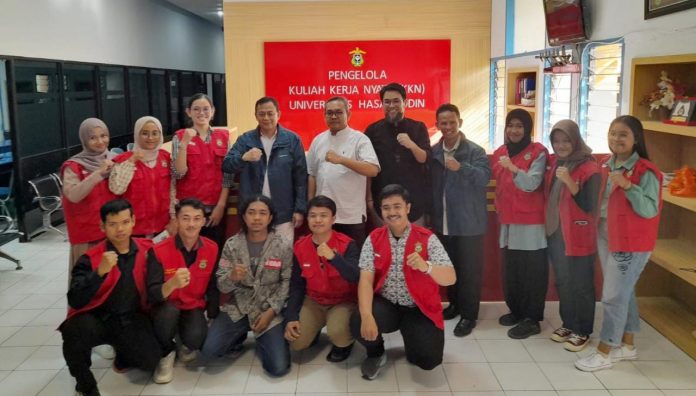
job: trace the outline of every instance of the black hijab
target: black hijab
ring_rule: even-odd
[[[527,147],[531,142],[531,136],[533,124],[533,121],[530,113],[522,109],[514,109],[507,114],[506,119],[506,127],[513,119],[517,119],[523,124],[524,132],[524,137],[519,142],[515,143],[511,142],[505,133],[505,144],[507,148],[509,158],[514,157]]]

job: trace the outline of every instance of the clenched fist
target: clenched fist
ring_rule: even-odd
[[[176,272],[172,278],[170,278],[168,282],[171,282],[172,286],[177,289],[183,288],[189,285],[191,276],[190,272],[188,268],[179,268]]]
[[[256,162],[260,160],[262,156],[262,151],[258,148],[252,148],[242,155],[242,159],[243,161],[252,162]]]
[[[400,133],[398,134],[397,135],[397,140],[399,144],[408,149],[411,149],[415,144],[408,134],[406,133]]]
[[[99,276],[102,277],[106,274],[109,273],[114,266],[117,265],[118,260],[118,256],[116,252],[112,251],[107,251],[102,254],[102,258],[99,264],[97,271]]]
[[[323,257],[327,259],[327,260],[331,260],[335,257],[336,253],[324,242],[317,247],[317,254],[321,257]]]

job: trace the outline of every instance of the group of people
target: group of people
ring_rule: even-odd
[[[475,328],[479,312],[487,219],[486,185],[494,177],[503,262],[505,300],[511,312],[499,318],[511,338],[525,338],[540,332],[548,279],[548,258],[553,264],[563,325],[550,337],[574,352],[586,347],[594,322],[594,260],[599,254],[604,274],[604,323],[597,352],[575,363],[586,372],[610,367],[616,361],[636,358],[633,336],[638,330],[638,316],[633,289],[655,243],[660,206],[660,172],[648,161],[641,122],[630,116],[618,117],[607,133],[612,154],[603,165],[595,160],[573,121],[565,120],[553,126],[550,138],[555,156],[532,140],[532,118],[525,110],[512,110],[506,118],[505,142],[489,160],[483,148],[465,137],[458,107],[446,103],[436,110],[436,124],[443,138],[431,147],[425,123],[404,117],[406,90],[394,82],[379,91],[385,117],[369,126],[364,134],[349,127],[350,109],[345,97],[332,97],[324,103],[327,130],[314,138],[306,155],[298,134],[281,126],[279,104],[273,97],[261,97],[254,106],[258,127],[240,135],[232,145],[227,131],[209,125],[215,110],[211,100],[203,94],[193,95],[185,110],[193,126],[174,133],[171,154],[162,149],[163,130],[155,117],[141,117],[134,125],[134,150],[115,156],[110,153],[108,127],[95,117],[83,121],[79,133],[84,149],[61,166],[66,221],[71,245],[68,317],[61,325],[64,355],[79,395],[100,394],[90,369],[92,348],[109,344],[116,371],[137,367],[154,373],[153,381],[165,384],[173,379],[173,362],[238,356],[250,331],[256,339],[256,351],[267,374],[280,377],[290,371],[290,353],[314,346],[324,326],[332,347],[326,359],[335,363],[347,359],[356,340],[368,351],[361,368],[364,379],[375,379],[387,362],[382,334],[401,331],[407,361],[427,371],[441,364],[444,346],[444,320],[459,317],[453,335],[465,337]],[[234,177],[239,176],[241,231],[225,241],[223,219]],[[446,285],[449,305],[443,310],[439,289]],[[310,234],[295,238],[296,231],[306,222]],[[156,244],[151,241],[166,230],[168,236]]]

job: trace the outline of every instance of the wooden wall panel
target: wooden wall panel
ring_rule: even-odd
[[[227,78],[227,98],[228,124],[238,126],[241,132],[255,127],[253,103],[264,94],[263,41],[290,41],[422,39],[451,39],[451,101],[463,110],[464,130],[471,134],[488,136],[488,97],[489,73],[491,1],[441,0],[436,1],[416,0],[378,0],[373,1],[345,1],[262,3],[243,3],[225,2],[224,8],[225,66]]]

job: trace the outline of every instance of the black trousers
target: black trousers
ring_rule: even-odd
[[[183,344],[191,350],[200,350],[205,340],[207,332],[207,324],[203,309],[180,310],[167,301],[154,307],[151,312],[155,335],[162,349],[162,354],[165,355],[174,350],[176,346],[174,339],[178,333]]]
[[[63,355],[71,374],[77,381],[76,390],[87,393],[96,387],[96,381],[90,369],[91,363],[91,351],[94,346],[108,343],[114,347],[116,354],[116,359],[121,367],[135,367],[150,372],[154,370],[162,355],[160,347],[155,337],[150,320],[146,315],[139,313],[134,314],[126,318],[119,318],[87,312],[73,317],[65,321],[60,328],[63,339]]]
[[[340,232],[350,237],[355,241],[358,248],[361,249],[367,235],[366,232],[366,223],[354,224],[340,224],[336,223],[333,227],[336,231]]]
[[[504,290],[505,300],[512,314],[521,319],[528,318],[537,321],[542,321],[548,284],[549,272],[546,249],[542,249],[530,251],[503,248],[503,256],[504,264],[503,268]]]
[[[455,270],[457,279],[455,284],[447,288],[449,302],[457,308],[462,319],[477,320],[479,312],[482,282],[482,276],[484,261],[483,255],[484,243],[483,235],[469,236],[447,236],[438,234],[438,237],[442,243],[452,262]]]
[[[373,301],[373,315],[376,321],[378,329],[378,335],[376,341],[368,341],[362,338],[360,330],[361,324],[360,312],[356,310],[351,316],[350,325],[353,336],[366,348],[368,357],[379,357],[385,352],[382,334],[394,332],[400,330],[403,338],[406,357],[409,362],[425,370],[431,370],[442,363],[444,344],[444,331],[440,329],[416,307],[406,307],[397,305],[376,294]]]

